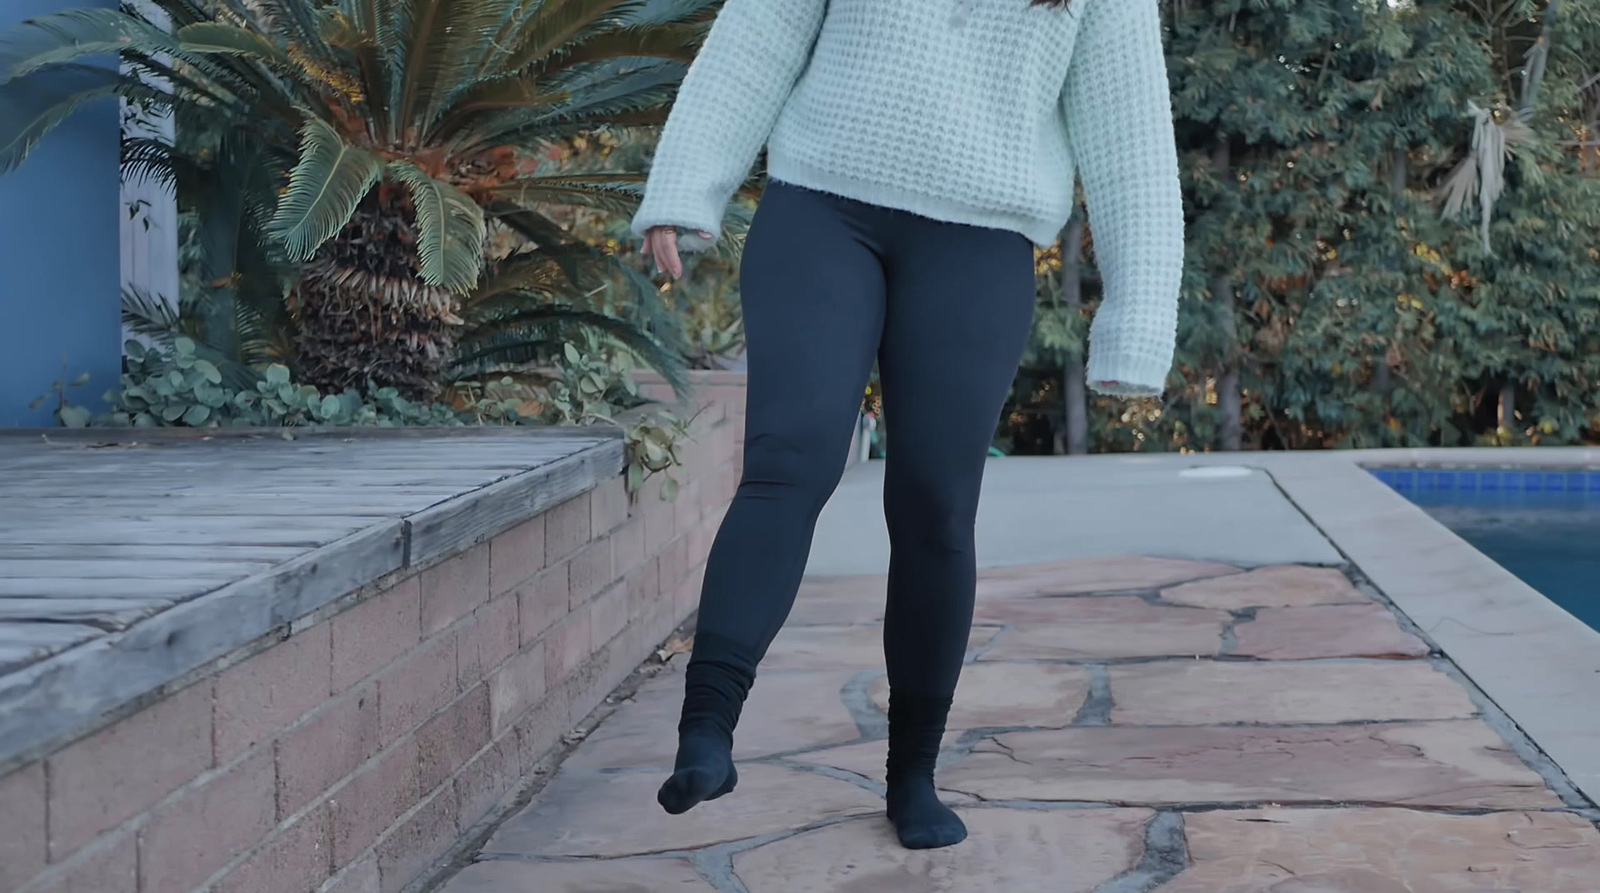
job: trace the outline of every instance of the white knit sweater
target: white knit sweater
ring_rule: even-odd
[[[1157,0],[1073,0],[1067,9],[1031,6],[1029,0],[727,0],[683,84],[658,146],[643,201],[631,226],[637,234],[659,224],[682,227],[684,249],[705,248],[692,230],[720,231],[727,203],[765,144],[773,179],[948,221],[1015,230],[1043,247],[1054,243],[1074,206],[1074,175],[1082,176],[1105,297],[1090,328],[1087,381],[1098,391],[1128,396],[1160,394],[1172,362],[1184,245],[1182,203]]]

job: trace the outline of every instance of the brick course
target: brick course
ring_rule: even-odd
[[[741,375],[695,373],[705,385],[696,400],[713,404],[695,423],[677,503],[662,501],[659,475],[631,497],[618,477],[419,572],[386,580],[324,614],[295,619],[291,636],[256,643],[257,649],[109,724],[0,778],[0,893],[377,893],[393,893],[436,866],[462,833],[484,818],[695,606],[709,542],[737,474],[742,406],[718,402],[742,397]]]

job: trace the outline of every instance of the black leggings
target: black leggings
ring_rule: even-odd
[[[1036,289],[1032,243],[1016,232],[941,221],[772,181],[754,217],[742,262],[741,291],[749,362],[746,442],[742,480],[710,552],[691,663],[709,660],[745,667],[751,674],[790,613],[806,564],[817,518],[840,478],[874,358],[880,366],[886,423],[894,438],[886,461],[884,501],[892,548],[883,641],[890,687],[918,696],[947,697],[954,692],[967,648],[975,590],[974,526],[983,469],[996,425],[1030,329]]]

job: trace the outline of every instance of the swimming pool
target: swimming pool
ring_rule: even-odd
[[[1590,626],[1600,631],[1600,471],[1376,468],[1369,471],[1495,561]]]

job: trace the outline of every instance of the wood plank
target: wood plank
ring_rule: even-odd
[[[398,521],[360,531],[281,566],[144,619],[119,636],[111,636],[73,648],[0,678],[0,764],[50,746],[101,715],[278,628],[328,602],[402,566],[406,526]]]
[[[113,503],[103,506],[61,507],[35,509],[32,503],[23,502],[16,517],[31,523],[67,523],[111,517],[149,523],[162,523],[170,519],[215,519],[220,520],[297,518],[311,520],[328,516],[369,520],[401,517],[443,500],[418,500],[391,506],[370,506],[362,504],[359,494],[353,494],[340,505],[325,503],[296,508],[296,500],[270,501],[269,497],[231,505],[203,502],[191,506],[180,501],[160,502],[154,501]]]
[[[50,559],[11,559],[0,557],[0,579],[72,578],[105,580],[136,579],[170,580],[194,574],[206,578],[238,579],[277,564],[280,560],[267,560],[252,562],[209,560],[132,560],[84,559],[72,560]]]
[[[205,576],[185,575],[180,579],[122,579],[58,577],[30,578],[0,578],[0,597],[45,598],[158,598],[176,601],[216,589],[248,574]]]
[[[321,546],[368,526],[376,526],[372,518],[325,516],[294,523],[291,519],[162,519],[159,523],[125,519],[121,521],[86,521],[76,524],[55,522],[34,524],[0,520],[0,542],[18,544],[109,544],[128,545],[144,543],[166,545],[286,545]],[[377,525],[388,523],[379,519]]]
[[[174,604],[168,599],[57,598],[0,598],[0,620],[76,622],[108,630],[120,630],[139,620]]]
[[[92,627],[73,623],[6,621],[0,621],[0,645],[28,645],[66,647],[101,635],[101,631]]]
[[[103,634],[93,627],[67,623],[46,623],[0,622],[0,674],[11,672]]]
[[[74,429],[56,428],[30,429],[0,429],[0,444],[17,443],[61,449],[178,448],[199,443],[253,442],[269,444],[344,440],[361,441],[397,441],[443,439],[465,441],[502,438],[534,439],[572,436],[576,430],[587,436],[621,438],[621,429],[603,425],[576,427],[535,425],[519,427],[312,427],[285,429],[281,428],[165,428],[161,429],[115,428]],[[122,446],[98,447],[94,444],[113,444]]]
[[[495,484],[480,491],[443,502],[409,517],[410,533],[410,563],[417,564],[463,549],[591,489],[622,472],[625,462],[625,451],[621,440],[601,444],[551,464]]]
[[[93,545],[0,543],[0,560],[109,560],[234,561],[258,563],[275,563],[287,560],[307,551],[303,546],[247,546],[225,545],[192,546],[160,544],[140,545],[112,544]]]

